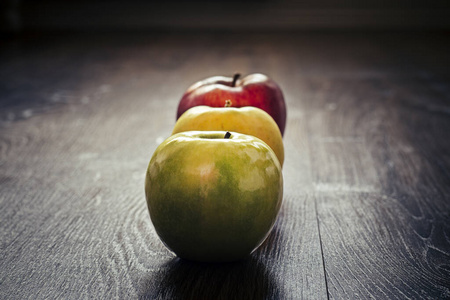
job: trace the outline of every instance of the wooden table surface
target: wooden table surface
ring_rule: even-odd
[[[222,32],[143,32],[139,33],[34,34],[3,40],[0,50],[0,299],[284,299],[450,299],[450,37],[448,33],[390,33],[260,32],[244,33]],[[144,178],[148,162],[157,145],[170,135],[181,95],[191,83],[212,75],[231,75],[237,71],[243,74],[262,72],[273,78],[283,89],[289,115],[285,135],[284,200],[277,223],[267,241],[246,261],[228,264],[199,264],[178,259],[162,245],[151,224],[144,196]]]

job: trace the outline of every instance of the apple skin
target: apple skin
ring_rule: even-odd
[[[225,100],[231,100],[233,107],[239,107],[250,106],[257,107],[265,111],[274,119],[278,126],[283,137],[284,134],[287,115],[285,102],[283,94],[280,88],[274,81],[264,74],[254,73],[239,80],[239,73],[232,77],[218,76],[210,77],[196,83],[189,87],[182,97],[179,103],[177,113],[177,119],[188,109],[195,106],[204,105],[214,107],[225,107]]]
[[[284,147],[281,133],[277,125],[271,116],[261,109],[254,107],[244,107],[240,108],[230,107],[222,107],[196,106],[187,110],[177,121],[171,134],[188,131],[208,131],[223,130],[236,132],[254,136],[262,140],[269,145],[276,155],[282,167],[283,166],[284,158]]]
[[[151,220],[158,235],[164,244],[178,256],[188,260],[207,262],[226,262],[244,259],[262,244],[269,234],[275,222],[282,203],[283,191],[283,180],[281,167],[273,151],[261,140],[252,136],[231,132],[230,138],[225,138],[226,131],[190,131],[172,135],[157,147],[150,161],[146,175],[145,188],[146,198]]]

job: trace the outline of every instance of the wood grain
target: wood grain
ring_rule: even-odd
[[[416,70],[417,66],[397,62],[397,73],[373,70],[379,65],[371,65],[375,60],[397,61],[399,53],[380,51],[370,40],[366,47],[359,48],[356,58],[352,60],[358,71],[368,74],[365,78],[356,73],[352,72],[330,79],[325,73],[323,78],[305,80],[306,88],[317,100],[308,104],[307,111],[308,126],[311,142],[312,168],[324,261],[330,298],[385,299],[443,299],[449,297],[449,276],[450,240],[449,235],[450,213],[448,165],[450,119],[445,109],[448,104],[448,96],[443,93],[430,92],[437,81],[422,80],[422,70]],[[324,91],[317,91],[317,85],[326,83]],[[342,61],[338,45],[335,60]],[[402,53],[404,62],[411,58]],[[401,67],[410,68],[407,73]],[[439,87],[448,86],[441,82]]]
[[[35,34],[6,41],[0,52],[0,299],[78,299],[82,298],[119,299],[367,299],[444,299],[450,297],[450,185],[449,50],[448,33],[375,33],[368,35],[357,33],[283,32],[272,33],[200,32],[143,32],[122,34]],[[208,265],[180,260],[167,250],[159,240],[150,221],[144,197],[144,174],[153,151],[172,131],[178,102],[185,89],[194,82],[211,75],[262,72],[274,78],[282,87],[288,105],[288,121],[285,135],[284,202],[275,228],[265,243],[247,260],[230,264]]]

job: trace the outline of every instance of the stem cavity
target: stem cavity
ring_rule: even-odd
[[[232,85],[230,86],[235,87],[236,85],[236,83],[239,78],[241,75],[242,74],[236,73],[233,78]]]

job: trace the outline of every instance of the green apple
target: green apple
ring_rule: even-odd
[[[272,149],[263,141],[253,136],[233,132],[217,131],[191,131],[174,134],[159,145],[151,158],[146,175],[145,188],[146,198],[151,220],[157,233],[164,244],[178,256],[190,260],[208,262],[223,262],[243,259],[261,245],[270,232],[276,220],[282,202],[283,192],[283,182],[281,166]]]
[[[277,124],[271,116],[263,110],[256,107],[249,106],[240,108],[232,107],[221,107],[195,106],[184,112],[175,124],[172,134],[180,132],[197,130],[206,131],[223,130],[236,132],[251,135],[261,139],[270,146],[276,155],[282,167],[283,166],[284,158],[284,147],[281,133]],[[228,100],[229,105],[233,104]]]

